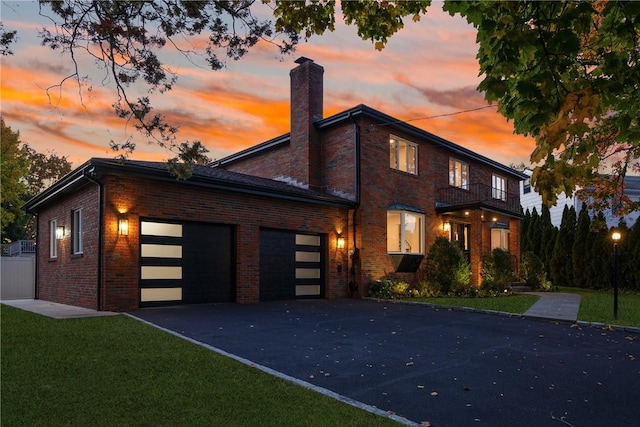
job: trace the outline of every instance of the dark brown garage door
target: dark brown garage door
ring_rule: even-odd
[[[319,235],[305,234],[279,230],[261,229],[260,236],[260,301],[267,301],[301,298],[324,298],[324,268],[325,236]]]
[[[234,227],[227,225],[200,223],[174,223],[149,219],[140,221],[140,307],[176,304],[186,304],[224,302],[233,302],[235,293],[235,278],[233,272],[234,256]]]

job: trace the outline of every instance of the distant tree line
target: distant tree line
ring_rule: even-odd
[[[617,227],[608,228],[603,212],[593,214],[584,206],[578,214],[574,207],[565,206],[560,227],[553,226],[549,210],[544,204],[539,214],[535,207],[532,212],[527,209],[522,220],[521,239],[521,255],[533,253],[541,262],[548,278],[553,286],[567,286],[584,288],[605,289],[613,287],[614,281],[614,243],[611,237],[614,228],[621,233],[622,237],[618,244],[618,285],[622,288],[633,290],[640,290],[640,220],[630,228],[622,217]]]

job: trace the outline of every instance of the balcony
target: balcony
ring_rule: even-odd
[[[470,184],[465,188],[455,187],[451,186],[437,190],[436,209],[439,213],[463,209],[489,209],[496,210],[501,212],[521,216],[521,209],[519,195],[510,195],[503,191],[493,188],[488,185],[476,183],[477,184]]]

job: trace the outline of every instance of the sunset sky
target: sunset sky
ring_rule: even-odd
[[[534,146],[533,139],[513,134],[512,124],[499,115],[494,107],[458,114],[453,113],[488,106],[483,96],[475,89],[479,82],[474,29],[458,17],[454,18],[441,10],[441,3],[434,2],[420,22],[405,22],[405,28],[391,38],[382,53],[375,50],[372,43],[359,39],[355,28],[336,22],[336,31],[302,42],[293,55],[282,56],[270,43],[260,43],[238,62],[230,61],[225,69],[216,72],[207,69],[202,58],[193,65],[175,51],[163,54],[164,63],[179,74],[178,82],[170,92],[152,97],[153,105],[180,127],[179,140],[200,140],[210,151],[210,158],[221,158],[289,131],[289,71],[297,65],[293,61],[300,56],[311,58],[324,68],[324,117],[360,104],[364,104],[503,163],[527,163]],[[110,157],[109,140],[122,141],[132,134],[138,146],[132,158],[144,160],[163,160],[173,156],[157,146],[151,145],[129,125],[116,117],[111,106],[117,100],[115,89],[90,60],[81,59],[80,75],[90,77],[92,83],[80,92],[76,83],[68,79],[61,88],[46,89],[59,83],[73,71],[68,57],[39,45],[38,30],[51,22],[39,15],[37,2],[4,2],[0,3],[4,30],[18,30],[18,42],[11,47],[15,55],[1,57],[1,109],[5,123],[20,134],[20,139],[40,152],[51,152],[68,157],[75,167],[92,157]]]

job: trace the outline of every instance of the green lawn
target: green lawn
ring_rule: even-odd
[[[491,297],[475,297],[477,298],[462,297],[458,298],[454,297],[416,298],[411,298],[410,301],[422,302],[446,306],[466,307],[485,310],[489,310],[505,312],[517,314],[522,314],[540,298],[534,295],[507,295],[509,296]]]
[[[384,426],[397,425],[394,421],[372,414],[287,382],[124,316],[55,320],[3,305],[1,309],[1,424],[8,426],[308,426]]]
[[[618,320],[614,319],[613,312],[614,296],[611,290],[605,291],[584,289],[568,287],[560,287],[558,291],[563,292],[576,293],[582,295],[578,316],[578,320],[592,322],[598,322],[613,325],[629,326],[640,327],[640,294],[623,291],[619,291],[618,302]]]

